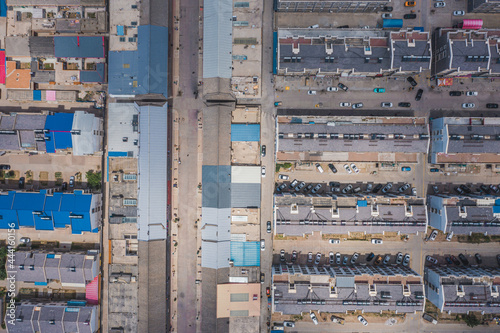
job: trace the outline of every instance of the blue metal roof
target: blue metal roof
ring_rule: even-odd
[[[66,149],[72,147],[72,140],[70,131],[72,130],[74,114],[70,113],[55,113],[55,114],[47,116],[45,125],[45,129],[51,131],[48,133],[46,133],[47,140],[45,141],[46,145],[46,151],[49,153],[54,153],[56,149]]]
[[[495,205],[494,207],[493,205],[493,213],[496,214],[500,213],[500,206]]]
[[[230,248],[230,256],[234,266],[260,266],[260,246],[259,242],[241,242],[231,241]]]
[[[138,58],[137,51],[111,51],[108,56],[108,90],[111,95],[134,95],[139,94],[138,87]]]
[[[42,99],[42,97],[41,90],[33,90],[33,100],[36,101],[41,101]]]
[[[89,58],[104,58],[106,54],[105,41],[105,37],[101,36],[54,36],[55,56],[58,57]]]
[[[231,124],[231,141],[252,141],[256,142],[260,141],[260,124]]]
[[[358,200],[357,202],[357,206],[360,207],[367,207],[367,200]]]
[[[80,81],[83,82],[89,82],[104,83],[105,81],[105,64],[103,63],[100,63],[96,64],[96,70],[92,70],[80,71]]]

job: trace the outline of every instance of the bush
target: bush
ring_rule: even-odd
[[[477,326],[480,324],[480,320],[472,313],[468,314],[470,315],[466,315],[462,316],[462,318],[467,325],[467,326],[472,328],[473,327]]]
[[[93,170],[89,170],[86,174],[87,181],[88,185],[89,188],[94,189],[100,189],[101,187],[101,180],[102,182],[101,172],[94,172]]]

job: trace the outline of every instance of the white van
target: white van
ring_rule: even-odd
[[[317,170],[321,173],[325,172],[324,171],[320,164],[318,162],[316,165]]]

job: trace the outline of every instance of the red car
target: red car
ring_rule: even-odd
[[[267,287],[266,290],[266,294],[269,298],[270,296],[270,287]]]

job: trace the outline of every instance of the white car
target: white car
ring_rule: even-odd
[[[386,255],[384,258],[384,259],[382,263],[385,265],[387,265],[390,261],[391,257],[390,255]]]
[[[437,8],[441,8],[446,6],[446,3],[444,2],[438,2],[434,4],[434,7]]]
[[[368,323],[364,317],[360,315],[356,318],[365,326],[369,325],[368,324]]]
[[[448,234],[446,237],[446,241],[451,241],[454,233],[453,232],[453,231],[449,233]]]
[[[363,106],[363,104],[361,103],[356,103],[352,105],[352,108],[355,109],[362,108]]]
[[[417,190],[414,186],[414,188],[412,188],[412,194],[413,196],[417,196]]]
[[[31,241],[32,240],[28,237],[24,237],[20,238],[20,243],[27,244],[29,244]]]
[[[389,102],[382,102],[381,105],[381,107],[385,108],[389,108],[393,107],[393,103]]]
[[[341,102],[340,105],[340,107],[350,107],[351,105],[351,103],[347,102]]]
[[[403,266],[405,266],[405,267],[409,265],[410,261],[410,255],[408,254],[407,253],[404,257],[403,262]]]
[[[265,251],[265,241],[263,238],[260,243],[261,247],[261,251]]]
[[[430,242],[431,241],[434,241],[436,238],[438,234],[438,231],[436,230],[434,230],[429,237]]]
[[[340,240],[338,239],[329,239],[329,243],[332,244],[339,244],[340,242]]]
[[[390,13],[383,13],[382,16],[383,19],[392,18],[392,14]]]
[[[322,255],[319,251],[316,255],[315,260],[314,264],[315,263],[317,265],[319,264],[321,259]]]
[[[311,312],[310,315],[311,320],[312,320],[315,325],[318,325],[318,321],[316,316],[315,314]]]
[[[383,240],[381,239],[373,239],[371,240],[372,244],[383,244]]]
[[[357,175],[360,171],[359,170],[354,163],[351,163],[350,167]]]
[[[478,96],[478,92],[476,91],[467,91],[466,94],[466,96]]]
[[[463,16],[465,15],[465,11],[454,11],[453,14],[453,16]]]
[[[336,87],[327,87],[327,88],[326,90],[330,92],[334,92],[338,91],[338,88]]]
[[[434,264],[438,264],[438,260],[429,255],[426,257],[426,260]]]
[[[290,321],[284,321],[284,327],[291,327],[291,328],[295,327],[295,326],[294,322]]]
[[[397,255],[396,261],[396,265],[397,263],[398,265],[402,263],[403,259],[403,255],[400,251]]]
[[[318,93],[314,90],[309,90],[308,93],[308,95],[315,95]]]
[[[475,106],[475,104],[473,103],[463,103],[462,106],[462,108],[474,108]]]
[[[277,177],[280,179],[284,180],[288,180],[289,178],[289,176],[287,175],[283,175],[281,174]]]
[[[266,167],[264,166],[263,165],[261,171],[262,177],[265,177],[266,175]]]
[[[353,173],[352,172],[352,170],[350,169],[348,164],[346,164],[345,163],[344,168],[347,172],[349,174]]]

